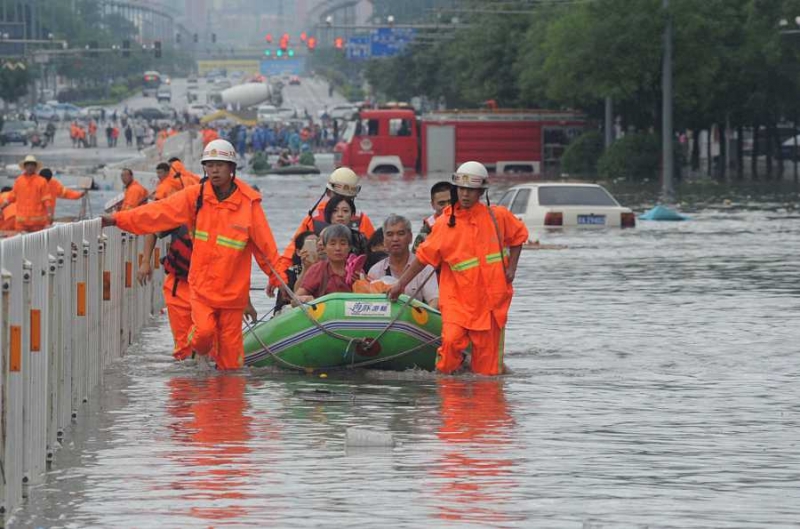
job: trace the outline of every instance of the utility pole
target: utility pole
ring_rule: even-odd
[[[604,127],[605,135],[605,140],[604,144],[606,149],[610,147],[614,140],[614,129],[613,106],[613,99],[610,97],[605,97],[605,120]]]
[[[664,46],[662,71],[662,201],[668,204],[674,202],[675,198],[673,179],[674,170],[673,133],[673,103],[672,40],[672,20],[669,10],[670,4],[669,0],[663,0],[663,5],[666,15],[666,24],[664,32]]]

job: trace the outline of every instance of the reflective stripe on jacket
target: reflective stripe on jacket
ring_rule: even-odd
[[[491,328],[491,316],[501,328],[506,324],[508,310],[514,290],[506,281],[502,255],[508,255],[507,248],[524,244],[529,236],[524,224],[504,207],[492,207],[497,223],[497,229],[486,205],[479,203],[467,210],[457,207],[455,227],[447,226],[451,210],[449,206],[435,223],[434,228],[417,250],[416,255],[419,261],[437,268],[441,267],[440,282],[440,302],[443,322],[454,323],[471,330],[487,330]],[[498,242],[498,228],[503,241]]]

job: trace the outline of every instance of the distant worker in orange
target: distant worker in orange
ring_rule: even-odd
[[[210,127],[205,127],[201,132],[202,140],[204,147],[208,145],[212,141],[219,139],[219,135],[216,130]]]
[[[170,237],[170,245],[163,262],[166,275],[162,289],[168,317],[174,341],[173,356],[176,360],[184,360],[190,357],[192,352],[189,342],[189,334],[192,328],[191,309],[191,297],[188,278],[193,248],[192,225],[182,225],[172,231],[159,233],[159,237]],[[159,163],[156,168],[159,183],[154,194],[155,200],[162,200],[184,189],[200,182],[196,175],[187,171],[185,175],[179,171],[183,166],[178,158],[173,158],[169,162],[179,164],[177,173],[168,163]],[[152,257],[156,242],[156,235],[148,234],[145,238],[141,264],[137,273],[137,279],[143,286],[152,276]]]
[[[2,218],[0,218],[0,231],[6,232],[15,230],[16,204],[12,203],[2,211]],[[12,190],[12,187],[8,186],[4,186],[0,192],[0,205],[4,202]]]
[[[527,241],[528,231],[524,224],[505,208],[488,206],[478,202],[488,187],[488,171],[479,162],[465,162],[453,175],[453,202],[436,222],[431,233],[416,251],[416,259],[389,292],[389,298],[394,301],[415,276],[427,265],[440,269],[440,305],[442,313],[442,344],[438,351],[436,366],[441,373],[450,373],[459,368],[463,362],[465,350],[472,344],[471,368],[473,372],[484,375],[497,375],[503,372],[504,329],[513,293],[512,283],[515,276],[522,245]]]
[[[49,182],[49,186],[50,194],[53,201],[53,210],[55,211],[58,199],[77,200],[82,199],[86,192],[70,189],[64,186],[58,179],[53,177],[52,169],[44,168],[38,173]]]
[[[315,222],[325,221],[325,207],[334,195],[338,195],[355,199],[360,191],[359,179],[355,172],[345,167],[340,167],[332,172],[326,185],[326,189],[317,202],[308,212],[281,256],[279,271],[284,272],[292,266],[292,261],[295,251],[294,240],[302,233],[308,231],[315,231]],[[349,227],[363,234],[368,239],[375,233],[375,229],[369,217],[363,212],[352,217]],[[277,288],[278,284],[270,284],[271,289]]]
[[[103,217],[103,226],[116,225],[125,231],[140,234],[171,230],[185,223],[194,227],[194,242],[188,280],[191,292],[192,330],[189,337],[191,349],[200,356],[212,354],[219,370],[237,369],[243,367],[244,355],[241,322],[249,301],[251,262],[253,255],[264,272],[272,276],[279,257],[273,235],[261,204],[261,196],[247,184],[235,178],[237,156],[233,146],[225,140],[216,140],[205,147],[201,161],[206,174],[201,185],[192,186],[167,198],[131,211],[126,211]]]
[[[133,209],[145,204],[147,201],[150,193],[139,182],[135,180],[131,169],[123,168],[120,176],[125,189],[125,197],[120,207],[120,211]]]
[[[0,205],[0,210],[4,210],[11,204],[16,202],[15,230],[30,232],[38,231],[47,227],[51,224],[54,211],[54,207],[48,182],[37,173],[42,169],[42,164],[33,155],[29,155],[18,165],[24,172],[17,177],[12,189]]]

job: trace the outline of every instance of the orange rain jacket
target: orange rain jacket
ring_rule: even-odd
[[[194,297],[209,307],[223,309],[245,309],[249,298],[251,262],[253,255],[263,271],[269,276],[273,276],[270,265],[275,266],[278,262],[279,254],[266,216],[261,206],[261,195],[245,183],[235,179],[237,189],[221,203],[216,197],[211,185],[195,185],[164,199],[133,210],[116,213],[114,217],[120,229],[138,234],[170,230],[184,224],[195,226],[193,250],[188,281]],[[203,205],[196,214],[197,200],[203,188]]]
[[[183,189],[200,183],[201,178],[197,175],[186,169],[182,162],[176,161],[171,164],[171,170],[167,176],[159,182],[155,192],[155,200],[161,200]]]
[[[0,231],[11,231],[15,230],[16,204],[10,204],[2,211],[2,219],[0,219]],[[11,191],[0,193],[0,204],[4,203]]]
[[[54,211],[57,203],[57,199],[77,200],[83,197],[83,193],[79,191],[70,189],[66,187],[53,176],[49,181],[50,194],[53,201],[53,207]]]
[[[16,216],[15,229],[19,231],[38,231],[50,225],[53,209],[53,202],[50,192],[49,184],[45,178],[35,174],[30,176],[24,173],[17,177],[12,190],[7,195],[3,203],[16,203]]]
[[[219,135],[216,130],[210,128],[206,128],[201,131],[202,141],[204,147],[210,142],[219,138]]]
[[[122,211],[133,209],[138,207],[144,204],[150,193],[139,182],[134,179],[125,189],[125,196],[123,202],[120,207],[121,212]]]
[[[301,233],[308,231],[314,231],[314,220],[320,221],[324,219],[324,210],[329,200],[327,196],[320,201],[313,218],[306,215],[289,242],[280,258],[280,271],[284,272],[292,266],[292,260],[296,249],[294,241]],[[358,228],[361,233],[368,239],[375,233],[375,229],[369,217],[364,213],[360,213],[355,217],[361,217]],[[278,286],[273,283],[272,286]]]
[[[452,228],[447,225],[452,207],[448,207],[436,222],[432,231],[417,250],[416,255],[420,262],[440,269],[440,303],[443,323],[454,323],[467,329],[479,331],[490,330],[492,316],[499,327],[504,327],[513,292],[512,286],[507,283],[501,259],[507,259],[507,248],[524,244],[528,237],[528,231],[524,224],[504,207],[492,207],[502,239],[502,245],[498,243],[498,232],[485,204],[479,203],[468,209],[456,206],[456,225]]]

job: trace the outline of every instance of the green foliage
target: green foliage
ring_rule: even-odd
[[[14,102],[27,93],[29,82],[30,84],[30,74],[28,69],[22,69],[18,68],[13,70],[2,68],[0,70],[0,98],[7,102]]]
[[[570,143],[565,151],[561,160],[561,166],[562,172],[573,176],[592,177],[597,174],[597,165],[599,160],[603,153],[604,147],[604,136],[598,131],[590,131],[583,134]]]
[[[657,176],[660,165],[660,157],[659,138],[651,134],[637,133],[639,134],[629,134],[616,141],[603,153],[597,164],[597,171],[600,178],[606,180],[624,179],[630,181],[639,181],[652,179]]]

